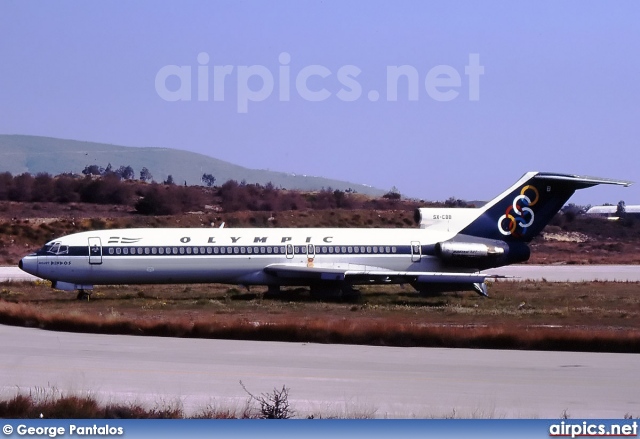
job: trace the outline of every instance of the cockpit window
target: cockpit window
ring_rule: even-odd
[[[60,242],[55,242],[48,248],[47,253],[58,255],[63,255],[68,254],[68,246],[64,245],[63,244],[62,246]]]

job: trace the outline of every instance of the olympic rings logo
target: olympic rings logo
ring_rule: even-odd
[[[506,236],[510,235],[519,236],[526,234],[527,228],[533,224],[535,216],[531,207],[535,205],[539,200],[539,192],[533,185],[528,185],[523,187],[519,195],[515,197],[512,203],[506,210],[505,214],[500,217],[498,221],[498,228],[501,233]]]

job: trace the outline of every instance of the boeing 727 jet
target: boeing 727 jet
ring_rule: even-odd
[[[51,281],[53,288],[78,292],[78,298],[86,298],[95,285],[179,283],[215,283],[268,286],[269,291],[278,291],[281,286],[309,286],[312,294],[335,293],[351,294],[358,284],[409,284],[422,293],[429,294],[450,291],[473,290],[486,296],[485,279],[493,276],[480,272],[485,269],[527,261],[530,255],[528,244],[561,208],[576,190],[600,184],[631,185],[628,181],[552,173],[529,172],[504,192],[480,208],[419,208],[415,214],[421,227],[415,229],[265,228],[228,229],[222,228],[117,229],[76,233],[52,240],[38,251],[23,258],[18,266],[26,272]]]

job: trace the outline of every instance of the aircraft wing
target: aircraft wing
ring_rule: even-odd
[[[356,280],[360,282],[365,281],[377,283],[482,283],[488,278],[501,278],[505,276],[476,272],[472,273],[456,272],[441,272],[395,271],[373,266],[343,263],[334,264],[315,264],[311,266],[295,264],[271,264],[264,268],[265,272],[280,278],[313,280],[334,281]]]

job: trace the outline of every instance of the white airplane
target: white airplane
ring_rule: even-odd
[[[51,281],[54,288],[69,291],[78,290],[78,298],[88,298],[94,285],[181,283],[215,283],[268,286],[270,292],[277,292],[281,286],[309,286],[313,295],[354,294],[353,286],[367,284],[409,284],[422,293],[429,294],[449,291],[472,290],[486,296],[485,279],[492,276],[480,270],[527,261],[530,253],[527,243],[540,232],[576,190],[600,184],[631,185],[629,181],[561,174],[529,172],[503,193],[480,208],[419,208],[415,213],[421,227],[416,229],[264,228],[211,228],[117,229],[76,233],[52,240],[38,251],[23,258],[18,265],[23,271]]]

